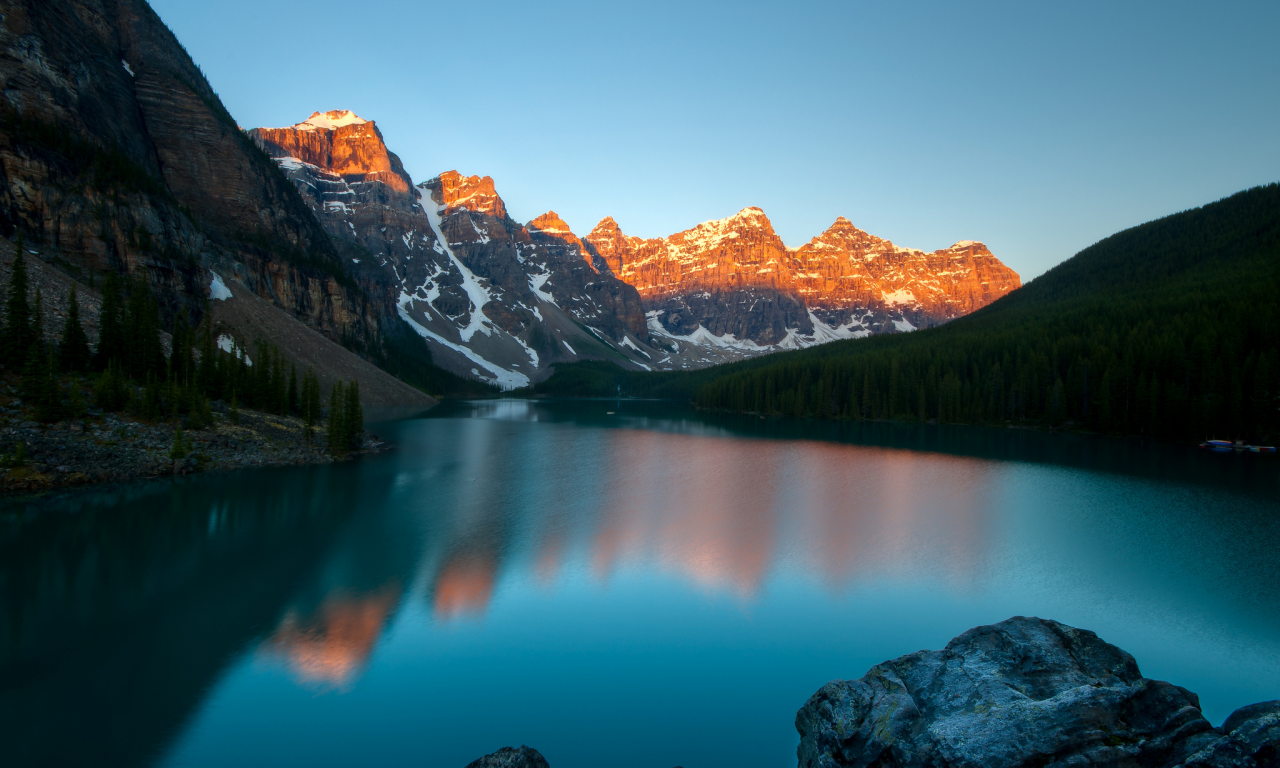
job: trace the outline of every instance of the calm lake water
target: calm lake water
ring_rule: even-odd
[[[861,676],[873,663],[944,643],[967,628],[1025,613],[1093,630],[1135,655],[1144,673],[1195,690],[1215,724],[1237,706],[1280,697],[1280,463],[1270,456],[1208,455],[1191,448],[1008,430],[888,425],[849,425],[707,416],[662,403],[492,401],[442,406],[423,418],[375,427],[399,446],[390,454],[331,467],[259,470],[141,484],[16,505],[0,516],[0,764],[130,766],[462,766],[502,745],[535,745],[555,767],[795,766],[794,712],[827,680]]]

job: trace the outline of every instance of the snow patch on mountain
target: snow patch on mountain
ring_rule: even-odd
[[[216,273],[211,272],[212,278],[210,285],[210,299],[224,301],[233,297],[233,295],[220,276]]]
[[[422,205],[437,242],[443,245],[445,253],[462,276],[462,287],[472,305],[469,321],[466,327],[459,330],[463,342],[469,342],[477,331],[490,335],[491,322],[482,309],[490,301],[490,293],[481,283],[479,278],[459,260],[447,243],[440,226],[441,220],[440,214],[434,205]],[[419,197],[423,194],[419,189]]]
[[[550,270],[541,274],[533,275],[529,275],[529,285],[530,289],[539,299],[558,306],[553,295],[550,292],[543,290],[543,286],[551,276]],[[546,265],[543,265],[544,270]]]
[[[298,130],[308,131],[319,130],[332,130],[350,125],[367,123],[367,121],[359,117],[349,110],[334,110],[323,113],[317,112],[313,113],[308,119],[291,127]]]
[[[527,386],[531,380],[523,373],[507,370],[487,360],[467,346],[453,342],[434,332],[414,320],[407,309],[413,298],[402,292],[397,307],[400,318],[410,325],[422,338],[429,339],[458,352],[491,374],[491,378],[477,372],[478,376],[491,381],[504,391],[508,391]]]

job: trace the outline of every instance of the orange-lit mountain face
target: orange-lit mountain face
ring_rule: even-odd
[[[762,345],[802,346],[835,338],[905,330],[942,323],[986,305],[1020,285],[1019,276],[996,259],[983,244],[966,240],[933,254],[902,247],[862,231],[843,217],[800,249],[788,249],[774,231],[762,209],[752,207],[728,218],[709,222],[665,238],[643,239],[627,236],[612,218],[603,219],[585,239],[617,275],[638,289],[651,319],[651,331],[686,337],[703,327],[713,336]]]
[[[525,226],[511,219],[491,177],[467,176],[452,170],[415,186],[373,122],[346,111],[330,111],[285,128],[259,128],[248,132],[287,175],[337,246],[347,270],[369,294],[394,307],[407,332],[426,339],[435,363],[464,376],[479,378],[509,390],[546,377],[555,363],[585,359],[620,358],[616,347],[632,351],[649,342],[646,320],[638,292],[595,262],[588,249],[555,214],[549,214]]]
[[[324,113],[316,112],[304,122],[280,129],[258,128],[249,133],[274,157],[290,157],[340,176],[347,182],[362,182],[379,181],[401,194],[407,194],[412,184],[398,157],[388,151],[381,134],[373,121],[367,121],[346,110],[335,110]]]
[[[415,186],[373,121],[342,110],[318,113],[291,127],[249,132],[293,182],[344,258],[347,269],[370,295],[398,309],[399,317],[429,344],[435,362],[455,372],[513,388],[545,378],[555,363],[604,358],[633,368],[666,370],[696,368],[769,352],[878,333],[894,333],[948,321],[987,304],[1019,286],[1019,279],[980,243],[965,241],[933,254],[901,247],[862,231],[843,217],[800,249],[787,248],[762,210],[753,207],[663,238],[643,239],[626,235],[612,218],[603,219],[584,239],[553,210],[522,225],[511,218],[492,178],[449,171]]]
[[[915,325],[940,323],[967,314],[1020,287],[1019,275],[1004,265],[981,242],[959,241],[947,249],[929,253],[899,246],[858,229],[847,219],[840,217],[826,231],[795,251],[789,263],[796,280],[797,290],[818,314],[837,315],[862,308],[898,309]]]
[[[451,215],[461,210],[491,216],[497,219],[508,218],[505,205],[497,193],[492,177],[464,176],[454,169],[440,174],[439,179],[443,210],[442,214]]]

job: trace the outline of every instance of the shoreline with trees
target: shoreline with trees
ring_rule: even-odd
[[[168,332],[162,332],[159,307],[145,284],[107,274],[102,283],[96,347],[92,348],[82,320],[76,285],[71,284],[61,327],[51,327],[40,287],[29,285],[26,257],[19,239],[8,279],[0,288],[4,303],[0,332],[0,493],[35,492],[61,487],[256,466],[329,462],[356,454],[385,450],[387,446],[365,432],[358,383],[337,381],[330,390],[328,410],[315,371],[299,372],[276,347],[257,341],[252,357],[225,336],[217,337],[209,320],[193,328],[182,314]]]

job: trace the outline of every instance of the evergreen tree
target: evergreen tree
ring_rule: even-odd
[[[321,412],[320,389],[318,379],[313,369],[309,367],[303,378],[300,396],[300,405],[305,427],[305,433],[309,444],[314,438],[314,429],[320,418]]]
[[[359,440],[364,430],[364,423],[361,402],[360,404],[358,381],[354,379],[346,388],[346,402],[344,408],[344,431],[345,445],[350,449],[355,449],[359,447]]]
[[[6,363],[15,368],[22,367],[28,360],[33,337],[31,325],[31,313],[28,301],[28,286],[24,250],[19,237],[11,276],[6,304],[6,316],[4,346],[4,355]]]
[[[208,397],[217,398],[221,393],[221,385],[218,375],[218,353],[222,351],[215,346],[212,329],[212,320],[204,324],[204,332],[201,337],[200,344],[200,360],[197,368],[196,377],[200,390]]]
[[[103,284],[101,307],[99,318],[99,339],[94,363],[97,368],[105,371],[114,360],[123,364],[125,360],[125,335],[119,281],[115,272],[108,272]]]
[[[128,300],[125,305],[123,322],[124,336],[127,342],[123,351],[128,375],[139,381],[146,380],[149,375],[162,375],[165,363],[160,336],[159,308],[151,295],[146,283],[140,280],[131,280]]]
[[[80,384],[73,379],[70,386],[68,402],[68,407],[69,415],[75,418],[80,418],[84,416],[87,410],[87,405]]]
[[[171,334],[171,351],[169,361],[169,370],[175,383],[186,385],[190,384],[194,376],[194,333],[187,323],[186,309],[184,307],[174,323]]]
[[[60,367],[64,372],[79,373],[87,370],[91,354],[88,340],[80,319],[79,308],[76,290],[74,284],[70,291],[67,318],[59,348],[59,357]]]
[[[169,457],[174,460],[178,460],[186,458],[190,451],[189,441],[186,440],[180,422],[175,429],[173,443],[170,452]]]
[[[291,414],[298,412],[299,404],[299,397],[298,380],[296,372],[296,364],[291,363],[288,386],[287,401],[287,408],[286,413]]]
[[[94,391],[94,399],[96,406],[104,411],[117,411],[124,407],[126,400],[125,382],[118,371],[118,363],[113,360],[99,378]]]
[[[45,343],[43,309],[43,305],[41,289],[36,286],[31,317],[32,344],[36,347],[43,349]]]
[[[347,439],[348,435],[345,408],[347,402],[344,390],[343,382],[339,380],[334,383],[331,392],[327,425],[327,446],[330,453],[334,455],[341,455],[347,452]]]
[[[53,351],[33,346],[24,375],[23,382],[24,394],[36,408],[36,419],[45,423],[57,421],[63,416],[62,399],[62,391],[55,375]]]

